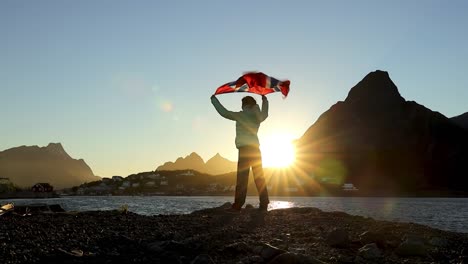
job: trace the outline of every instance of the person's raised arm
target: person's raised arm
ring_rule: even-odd
[[[262,107],[260,117],[260,122],[263,122],[268,116],[269,107],[269,103],[266,96],[264,95],[262,95]]]
[[[223,117],[227,119],[234,120],[235,122],[236,118],[236,113],[231,111],[228,111],[219,101],[214,94],[211,97],[211,101],[213,105],[219,114]]]

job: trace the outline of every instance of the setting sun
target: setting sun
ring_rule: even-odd
[[[291,165],[295,160],[295,151],[293,143],[292,144],[293,137],[289,135],[272,135],[264,138],[261,142],[262,161],[264,167],[286,167]]]

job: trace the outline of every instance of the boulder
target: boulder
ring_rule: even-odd
[[[408,236],[398,247],[396,250],[396,254],[400,256],[426,256],[427,254],[428,249],[423,239],[418,237],[410,236]]]
[[[286,251],[280,249],[269,244],[267,244],[265,243],[262,247],[260,254],[260,255],[263,259],[267,261],[272,259],[277,256],[286,252]]]
[[[360,242],[364,245],[366,245],[372,243],[376,243],[378,246],[383,247],[385,246],[385,235],[378,232],[372,231],[367,231],[359,235]]]
[[[378,259],[382,257],[382,253],[381,251],[375,243],[370,243],[372,244],[367,244],[362,247],[358,250],[358,259],[361,258],[367,260],[374,260]]]
[[[345,247],[350,243],[348,231],[342,228],[336,228],[331,231],[327,236],[326,240],[327,244],[333,247]]]

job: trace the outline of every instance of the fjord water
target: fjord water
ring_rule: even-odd
[[[418,223],[444,230],[468,233],[468,198],[405,198],[383,197],[271,197],[270,210],[274,209],[296,207],[315,207],[325,211],[341,211],[353,215],[359,215],[382,220]],[[144,215],[171,214],[187,214],[197,210],[219,206],[227,202],[232,202],[233,196],[192,196],[188,197],[168,196],[74,196],[51,199],[18,199],[0,200],[0,204],[11,202],[17,205],[40,203],[53,204],[59,204],[68,211],[109,210],[118,209],[126,205],[129,211]],[[254,196],[249,196],[246,203],[257,206],[258,198]]]

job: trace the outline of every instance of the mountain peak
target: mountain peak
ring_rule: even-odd
[[[156,170],[184,170],[189,169],[196,170],[200,172],[208,173],[213,175],[235,171],[237,167],[237,163],[228,160],[224,158],[218,153],[211,158],[205,163],[203,159],[196,152],[192,152],[192,153],[184,158],[180,157],[174,162],[167,162],[157,168]]]
[[[71,158],[68,154],[64,149],[61,143],[50,143],[44,148],[50,153],[52,153],[65,158]]]
[[[400,94],[396,86],[390,78],[388,72],[379,70],[377,70],[368,74],[357,84],[351,89],[345,101],[346,103],[353,104],[368,104],[383,105],[399,103],[405,101],[403,97]]]
[[[193,152],[188,156],[184,158],[186,159],[195,160],[199,161],[197,160],[201,160],[204,164],[203,158],[195,152]]]

